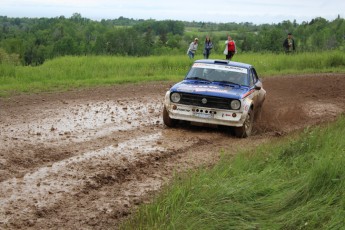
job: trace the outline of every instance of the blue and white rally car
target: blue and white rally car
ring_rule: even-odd
[[[206,59],[208,60],[198,60],[194,62],[184,80],[172,86],[165,96],[163,114],[163,120],[165,125],[169,127],[174,127],[179,120],[225,126],[233,127],[237,137],[247,137],[251,135],[255,115],[260,111],[264,101],[266,93],[254,67],[248,64],[230,61]]]

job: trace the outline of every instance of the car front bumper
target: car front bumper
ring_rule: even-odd
[[[181,120],[194,122],[212,124],[217,125],[232,126],[239,127],[243,126],[247,114],[240,110],[239,111],[231,110],[225,110],[212,108],[200,107],[179,104],[173,103],[165,103],[165,106],[168,112],[171,119]]]

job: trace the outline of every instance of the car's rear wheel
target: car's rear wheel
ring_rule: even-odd
[[[248,112],[247,116],[243,125],[244,126],[239,127],[235,127],[234,129],[236,137],[243,138],[250,136],[252,131],[254,120],[254,113],[252,109],[250,108]]]
[[[166,126],[171,127],[175,127],[177,123],[177,120],[175,119],[171,119],[169,116],[169,114],[165,106],[164,105],[163,112],[163,121]]]

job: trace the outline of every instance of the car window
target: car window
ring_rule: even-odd
[[[202,68],[196,67],[198,68],[192,68],[189,72],[186,77],[186,79],[198,77],[209,81],[216,82],[231,82],[236,84],[248,86],[249,84],[247,77],[247,73],[232,71],[230,71],[226,69],[220,69]]]
[[[250,86],[253,86],[254,84],[254,75],[252,69],[250,72]]]
[[[186,78],[188,78],[201,77],[199,78],[203,77],[203,69],[199,68],[192,68],[187,75]]]
[[[253,67],[251,71],[252,73],[253,81],[254,85],[259,79],[257,75],[256,71]]]
[[[254,68],[252,68],[250,72],[250,86],[253,86],[259,79],[256,72]]]

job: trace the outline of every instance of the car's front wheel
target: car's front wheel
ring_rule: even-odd
[[[165,106],[164,105],[163,112],[163,121],[166,126],[171,127],[175,127],[177,123],[177,120],[175,119],[171,119],[169,116],[169,114]]]
[[[252,131],[254,120],[254,113],[252,109],[250,108],[248,112],[247,116],[243,125],[244,126],[239,127],[235,127],[234,129],[236,137],[244,138],[250,136]]]

